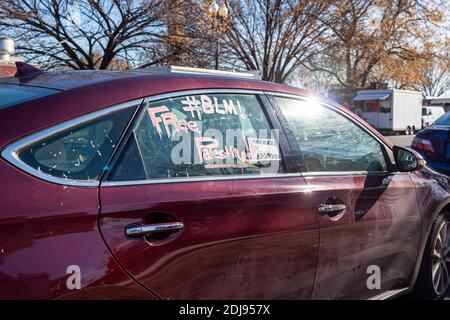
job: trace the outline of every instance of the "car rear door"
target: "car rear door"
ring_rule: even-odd
[[[294,172],[295,168],[285,135],[279,128],[279,122],[270,109],[264,110],[267,99],[259,92],[214,90],[208,91],[182,92],[148,98],[124,139],[123,145],[114,156],[109,174],[105,176],[100,188],[101,210],[99,222],[102,234],[109,248],[118,261],[136,280],[162,298],[179,299],[308,299],[312,296],[318,253],[318,226],[316,213],[311,210],[311,199],[309,189],[301,175]]]
[[[368,131],[341,111],[313,100],[306,100],[280,96],[271,98],[278,113],[287,126],[288,140],[301,151],[297,153],[298,163],[312,192],[312,202],[319,220],[320,242],[318,270],[313,298],[320,299],[365,299],[409,286],[411,276],[417,257],[421,226],[420,213],[414,186],[409,173],[394,172],[387,148]]]

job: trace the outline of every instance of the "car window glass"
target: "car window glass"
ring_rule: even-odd
[[[447,113],[438,118],[435,122],[435,124],[440,125],[450,125],[450,112]]]
[[[253,174],[257,175],[282,172],[281,158],[278,146],[278,133],[271,128],[256,95],[241,94],[202,94],[204,95],[182,96],[149,103],[142,112],[130,139],[136,140],[129,145],[134,147],[134,153],[123,153],[118,161],[111,176],[111,180],[133,180],[136,176],[130,164],[136,161],[136,152],[141,158],[144,171],[141,175],[140,179],[166,179],[211,176]],[[129,171],[129,177],[124,173]]]
[[[2,109],[21,103],[42,97],[54,94],[60,92],[59,90],[45,88],[26,86],[12,85],[6,84],[2,84],[0,87],[0,109]]]
[[[132,137],[128,140],[123,151],[115,165],[113,171],[111,175],[111,180],[117,181],[130,180],[136,180],[145,179],[146,177],[144,166],[142,159],[135,137],[133,132]]]
[[[308,171],[313,172],[369,171],[387,171],[387,166],[381,144],[361,128],[339,113],[319,104],[309,101],[302,101],[288,98],[276,97],[275,100],[287,122],[301,150]]]
[[[130,119],[136,106],[117,111],[96,119],[79,125],[38,141],[20,151],[18,155],[20,160],[37,170],[55,177],[80,180],[93,180],[97,178],[106,164],[117,144],[119,139]]]

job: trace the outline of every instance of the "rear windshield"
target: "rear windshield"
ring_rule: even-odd
[[[445,125],[449,126],[450,124],[450,112],[448,113],[447,113],[438,118],[435,122],[436,125]]]
[[[8,84],[2,84],[0,87],[0,109],[2,109],[21,103],[60,92],[57,90],[37,87],[25,86],[14,85]]]

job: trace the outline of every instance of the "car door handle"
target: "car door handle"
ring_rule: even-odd
[[[160,223],[140,225],[129,226],[125,228],[125,232],[128,237],[145,237],[165,232],[172,232],[181,230],[185,225],[181,222],[166,222],[164,223]]]
[[[346,205],[344,204],[321,204],[318,209],[318,213],[321,215],[326,215],[331,217],[335,216],[346,209]]]

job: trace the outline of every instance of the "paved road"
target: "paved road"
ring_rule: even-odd
[[[412,141],[414,137],[414,135],[396,135],[394,136],[387,136],[385,137],[393,143],[393,144],[401,146],[408,147],[410,146]]]

